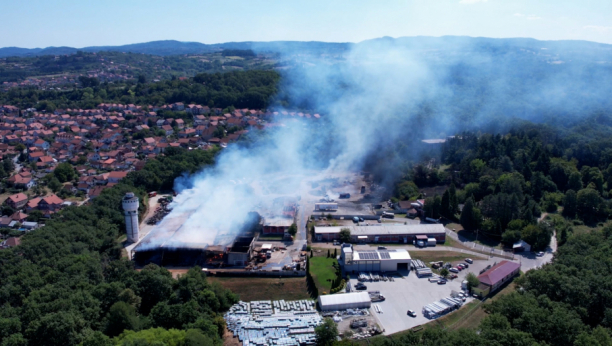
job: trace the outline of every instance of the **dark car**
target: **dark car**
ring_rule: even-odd
[[[416,317],[416,312],[412,310],[408,310],[407,313],[407,315],[412,317]]]
[[[445,280],[438,280],[437,284],[439,285],[443,285],[447,283],[447,281]]]
[[[357,283],[359,284],[355,285],[355,289],[358,290],[366,290],[367,288],[367,286],[362,283]]]

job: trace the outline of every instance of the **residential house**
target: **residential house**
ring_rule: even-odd
[[[32,178],[32,176],[30,172],[21,172],[8,178],[7,181],[12,184],[15,188],[29,189],[35,185],[35,183]]]
[[[0,243],[0,249],[6,249],[14,247],[19,246],[21,242],[19,237],[11,237]]]
[[[126,177],[128,173],[127,171],[112,171],[114,172],[110,172],[108,176],[108,183],[117,183],[122,179]]]
[[[6,204],[14,209],[19,209],[23,208],[26,204],[28,200],[28,198],[25,194],[21,193],[19,193],[9,196],[5,202]]]

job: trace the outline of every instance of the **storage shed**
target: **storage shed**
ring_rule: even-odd
[[[364,308],[369,308],[371,305],[370,295],[366,292],[356,292],[354,293],[349,293],[326,295],[319,295],[318,300],[319,306],[322,311],[331,311],[351,309]]]

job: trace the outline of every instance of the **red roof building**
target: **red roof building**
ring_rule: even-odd
[[[480,283],[478,289],[482,291],[483,295],[490,293],[495,291],[519,273],[520,269],[520,264],[518,263],[504,260],[494,266],[478,276]]]
[[[17,193],[8,197],[6,201],[6,204],[15,209],[19,209],[23,207],[27,203],[28,199],[28,198],[25,194],[21,193]]]

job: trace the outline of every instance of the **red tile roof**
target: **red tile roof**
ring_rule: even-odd
[[[504,260],[478,276],[480,282],[490,286],[494,285],[516,270],[520,268],[520,264],[518,263]]]
[[[28,199],[28,198],[25,194],[21,193],[17,193],[8,197],[8,199],[12,202],[16,204],[23,201]]]

